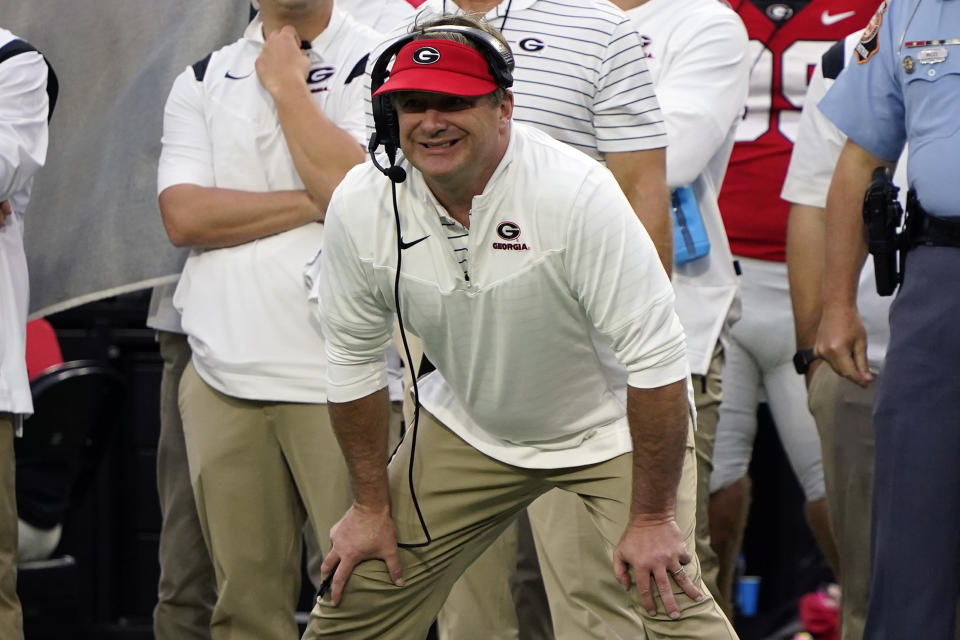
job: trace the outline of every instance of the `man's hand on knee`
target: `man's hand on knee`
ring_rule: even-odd
[[[388,509],[374,510],[355,503],[330,531],[331,549],[321,565],[321,576],[328,577],[333,572],[330,597],[334,606],[339,605],[347,581],[356,565],[366,560],[378,558],[384,560],[392,582],[397,586],[403,586],[403,570],[398,553],[396,529]]]
[[[692,561],[692,557],[685,547],[682,534],[673,518],[665,521],[629,524],[614,551],[614,571],[616,578],[626,590],[632,585],[630,572],[632,568],[641,604],[651,615],[655,615],[657,610],[651,584],[651,576],[656,584],[668,615],[672,618],[679,618],[680,611],[675,599],[670,578],[691,598],[699,602],[705,597],[683,568]]]

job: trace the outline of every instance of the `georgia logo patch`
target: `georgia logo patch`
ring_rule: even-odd
[[[494,242],[491,247],[498,250],[519,251],[526,251],[530,249],[526,244],[518,241],[521,234],[521,230],[518,224],[511,221],[503,221],[497,227],[497,236],[507,242]]]
[[[425,46],[417,49],[412,53],[412,58],[415,63],[423,65],[427,65],[435,63],[440,60],[440,53],[436,48]]]
[[[545,46],[544,42],[538,38],[528,37],[519,41],[519,48],[528,52],[535,52],[543,50]]]
[[[311,69],[307,78],[307,83],[311,93],[316,93],[330,90],[329,86],[324,83],[334,75],[336,68],[332,66],[326,65]]]
[[[883,16],[887,8],[888,4],[887,0],[882,0],[877,10],[871,18],[867,26],[864,30],[860,40],[854,49],[858,64],[862,64],[868,61],[877,51],[879,47],[879,32],[882,24]]]

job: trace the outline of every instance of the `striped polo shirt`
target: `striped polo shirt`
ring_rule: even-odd
[[[625,14],[606,0],[505,0],[485,15],[487,21],[500,29],[510,44],[516,63],[513,91],[515,98],[514,120],[530,124],[601,161],[606,153],[638,151],[666,147],[666,134],[640,37]],[[428,0],[414,17],[394,27],[386,41],[375,49],[368,64],[366,82],[369,89],[369,74],[379,54],[394,40],[410,30],[411,25],[448,13],[462,13],[453,0]],[[367,98],[367,133],[374,131],[369,99]]]

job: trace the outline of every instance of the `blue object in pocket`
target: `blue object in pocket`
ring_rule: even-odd
[[[672,207],[674,255],[674,265],[680,265],[705,256],[709,253],[710,243],[696,199],[692,188],[688,186],[676,189],[671,193]]]

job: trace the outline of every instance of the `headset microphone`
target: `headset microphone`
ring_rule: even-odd
[[[368,144],[368,150],[373,164],[378,170],[391,180],[392,184],[398,184],[404,182],[407,176],[405,171],[402,167],[395,165],[396,152],[396,148],[391,146],[386,146],[386,152],[390,163],[390,167],[385,167],[378,162],[376,155],[376,151],[380,143],[378,131],[374,131]]]
[[[407,176],[406,172],[404,168],[396,165],[391,165],[387,167],[382,166],[378,161],[374,152],[371,152],[371,160],[375,167],[382,173],[391,180],[392,183],[397,184],[404,182]]]
[[[397,184],[404,182],[407,176],[406,172],[404,168],[393,164],[387,167],[382,166],[377,159],[375,151],[371,149],[370,155],[373,165],[382,173],[389,178],[392,183]],[[373,141],[371,141],[371,145],[373,145]]]
[[[402,167],[394,165],[385,170],[381,168],[381,170],[393,183],[398,184],[404,182],[407,176],[406,172]],[[375,166],[378,163],[374,162]]]

